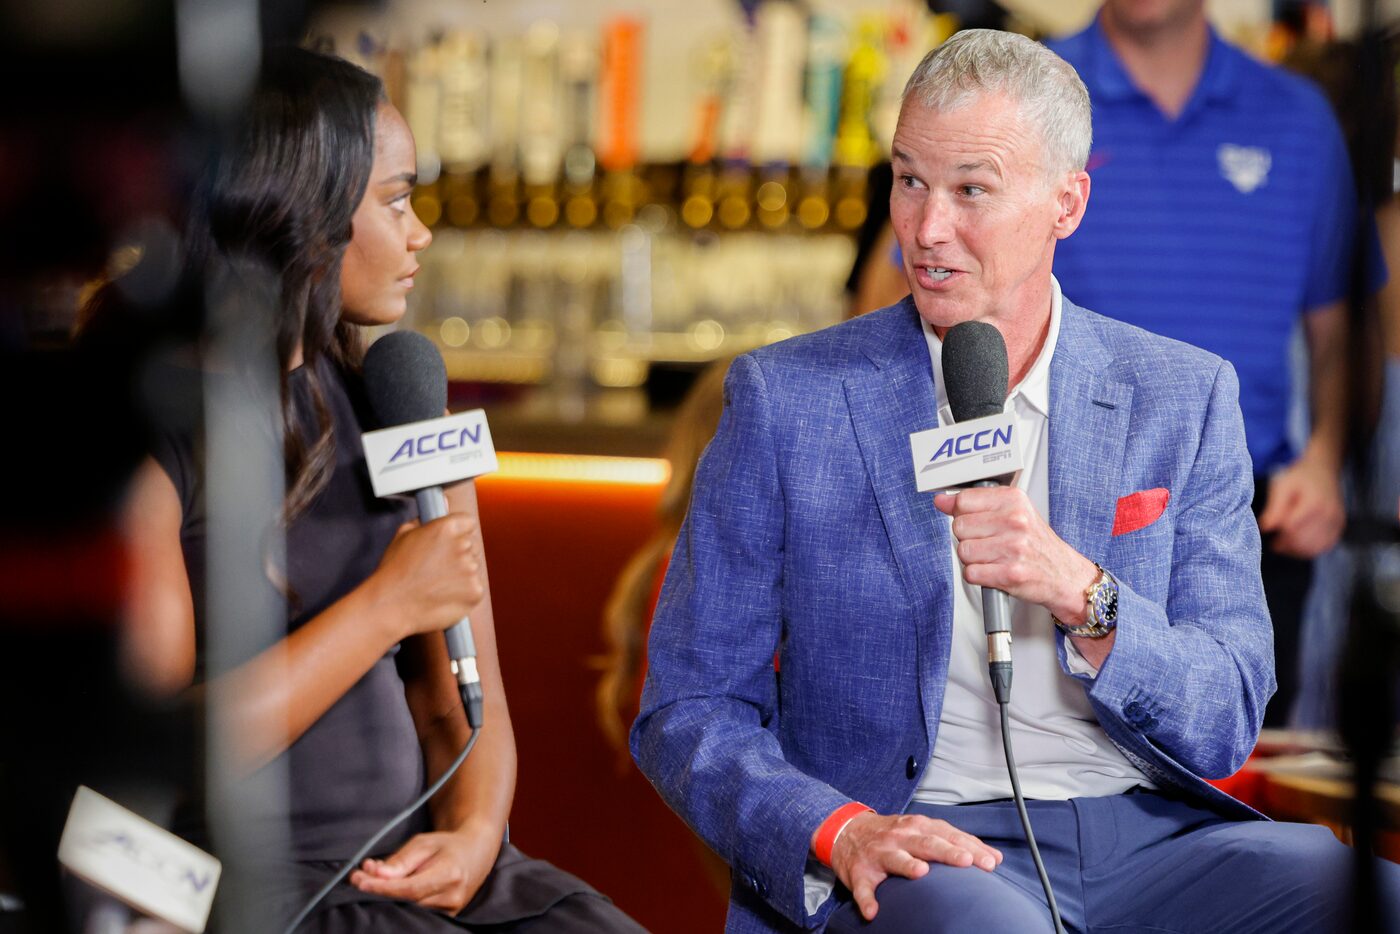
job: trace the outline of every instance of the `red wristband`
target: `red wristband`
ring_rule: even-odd
[[[859,802],[853,801],[836,810],[822,822],[815,835],[813,848],[816,858],[824,865],[830,867],[833,847],[839,834],[851,820],[865,812],[873,812],[873,809]]]

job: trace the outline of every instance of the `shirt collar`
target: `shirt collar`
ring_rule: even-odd
[[[1090,52],[1089,61],[1081,76],[1089,86],[1093,100],[1123,100],[1146,96],[1132,81],[1104,33],[1100,13],[1095,17],[1086,31]],[[1232,100],[1237,88],[1239,75],[1237,53],[1219,35],[1213,26],[1208,24],[1208,47],[1206,61],[1201,78],[1191,97],[1216,102]]]
[[[1012,404],[1019,398],[1045,418],[1049,418],[1049,386],[1050,366],[1057,344],[1061,321],[1063,300],[1061,288],[1056,278],[1052,276],[1051,316],[1044,345],[1026,376],[1008,395],[1007,404]],[[931,358],[940,425],[952,424],[953,420],[947,397],[941,361],[942,342],[928,322],[923,321],[922,325]]]

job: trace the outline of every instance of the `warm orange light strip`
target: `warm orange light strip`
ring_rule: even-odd
[[[664,459],[579,455],[499,452],[498,456],[499,470],[495,475],[502,478],[578,482],[654,485],[663,485],[668,482],[670,475],[670,463]]]

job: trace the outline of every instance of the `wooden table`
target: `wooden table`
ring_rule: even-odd
[[[1276,820],[1309,822],[1327,825],[1344,842],[1351,844],[1353,782],[1339,774],[1320,774],[1315,765],[1295,767],[1287,759],[1263,760],[1255,766],[1263,775],[1263,811]],[[1375,789],[1381,824],[1376,829],[1376,846],[1378,854],[1400,863],[1400,784],[1382,780]],[[1335,771],[1340,774],[1343,770],[1340,765]]]

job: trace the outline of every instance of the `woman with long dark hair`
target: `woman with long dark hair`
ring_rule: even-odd
[[[237,767],[251,774],[273,762],[286,769],[289,791],[284,810],[246,816],[247,822],[276,821],[290,832],[289,852],[257,857],[269,869],[256,896],[285,921],[376,829],[420,794],[462,750],[470,734],[439,632],[469,614],[474,630],[488,725],[465,764],[428,806],[396,831],[326,898],[305,929],[427,931],[488,928],[493,931],[641,930],[585,883],[502,843],[515,783],[516,755],[496,652],[490,597],[474,492],[469,483],[448,489],[449,516],[420,526],[408,501],[377,499],[371,490],[358,435],[371,424],[359,374],[363,327],[399,321],[430,232],[413,213],[416,151],[408,127],[373,76],[338,59],[297,49],[270,54],[235,142],[225,148],[198,193],[184,239],[186,296],[202,296],[250,270],[266,272],[274,319],[264,352],[277,358],[281,412],[268,414],[268,427],[283,436],[287,495],[266,526],[285,537],[285,562],[269,547],[260,579],[286,603],[288,620],[278,637],[216,668],[206,653],[206,494],[201,433],[190,428],[161,432],[131,494],[128,526],[135,563],[128,665],[149,685],[216,703],[231,727]],[[199,815],[176,828],[206,845]],[[215,378],[240,380],[236,368]]]

